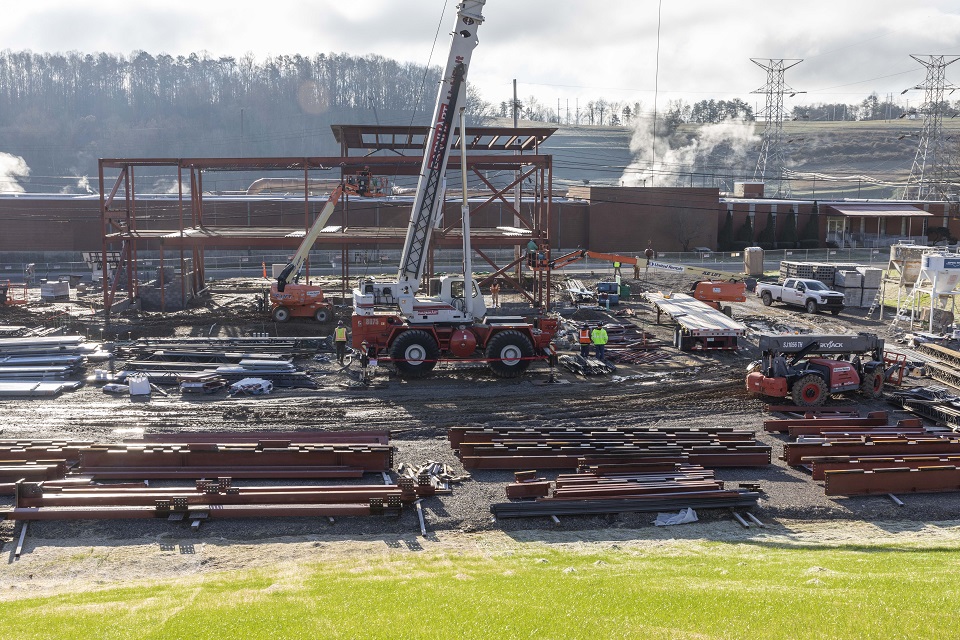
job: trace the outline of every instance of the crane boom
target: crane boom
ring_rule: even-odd
[[[484,19],[481,12],[486,0],[465,0],[458,7],[456,28],[453,33],[450,52],[439,91],[427,144],[424,155],[410,221],[401,259],[398,281],[415,291],[424,271],[432,231],[442,205],[442,180],[445,173],[452,144],[454,123],[460,107],[465,103],[465,81],[473,50],[477,45],[476,31]]]
[[[334,212],[335,207],[343,192],[343,186],[339,185],[331,194],[323,208],[301,243],[291,262],[286,265],[278,276],[277,281],[277,290],[283,292],[288,282],[296,281],[314,243]]]

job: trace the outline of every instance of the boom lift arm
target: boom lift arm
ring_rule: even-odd
[[[285,266],[277,278],[277,290],[283,292],[287,283],[291,281],[295,282],[299,279],[301,270],[314,243],[334,212],[336,205],[344,190],[343,185],[339,185],[331,194],[324,207],[307,233],[290,263]]]

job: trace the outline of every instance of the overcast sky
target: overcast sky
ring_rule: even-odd
[[[558,99],[584,101],[600,97],[652,105],[656,89],[660,105],[671,99],[742,98],[755,105],[761,100],[749,93],[765,84],[765,72],[750,62],[750,58],[803,58],[803,62],[786,73],[787,84],[808,93],[787,100],[786,107],[818,102],[859,102],[872,91],[914,101],[920,92],[899,97],[902,90],[923,81],[926,72],[909,54],[960,55],[960,2],[935,0],[754,0],[694,0],[662,2],[659,24],[659,73],[657,77],[658,0],[488,0],[469,78],[487,100],[497,103],[510,97],[512,78],[518,79],[520,98],[533,94],[552,107]],[[5,3],[0,29],[0,48],[38,52],[101,51],[128,54],[136,50],[176,55],[205,51],[212,56],[311,54],[322,52],[373,53],[406,61],[444,63],[456,0],[287,0],[271,3],[236,0],[176,0],[127,2],[36,0],[28,3]],[[960,84],[960,64],[947,68],[947,79]],[[441,35],[431,60],[431,49],[439,26]]]

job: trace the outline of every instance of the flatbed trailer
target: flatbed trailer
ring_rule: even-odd
[[[657,308],[657,321],[659,325],[662,314],[667,314],[677,325],[674,338],[674,345],[683,351],[702,350],[734,350],[738,348],[738,338],[746,334],[746,326],[734,320],[723,313],[686,294],[674,294],[667,296],[660,293],[647,293],[647,298]]]

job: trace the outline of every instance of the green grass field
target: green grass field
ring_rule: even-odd
[[[960,636],[960,550],[954,542],[945,546],[903,546],[790,547],[763,543],[664,542],[653,546],[559,551],[540,544],[521,545],[518,550],[372,553],[268,570],[216,573],[168,582],[134,584],[60,596],[14,600],[0,604],[6,637],[24,640],[35,638],[584,638],[881,638],[954,638]]]

